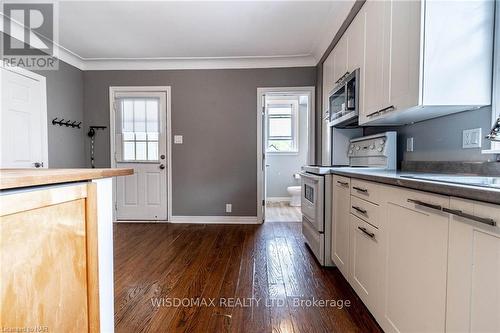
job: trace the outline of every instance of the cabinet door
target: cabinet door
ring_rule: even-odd
[[[428,208],[422,205],[409,202],[408,199],[445,207],[449,206],[449,197],[428,194],[416,191],[393,189],[388,192],[387,213],[385,231],[384,261],[386,265],[384,277],[384,304],[380,323],[385,332],[443,332],[445,328],[447,257],[448,231],[449,219],[448,215],[436,209]]]
[[[486,225],[451,214],[449,243],[448,278],[446,332],[500,332],[500,227]],[[491,218],[500,224],[500,206],[492,205],[465,200],[451,198],[450,209],[461,211],[478,217]]]
[[[380,248],[381,240],[379,230],[370,224],[351,214],[350,219],[350,279],[350,284],[365,304],[375,316],[378,310],[380,297],[376,295],[381,291],[380,285],[382,261],[381,263]]]
[[[1,269],[1,304],[9,304],[0,309],[1,327],[17,327],[46,326],[50,332],[99,332],[99,305],[97,265],[97,238],[95,185],[82,184],[6,194],[0,197],[0,211],[2,231],[0,235]]]
[[[334,53],[333,74],[333,86],[340,78],[345,75],[347,71],[348,45],[348,39],[345,33],[340,39],[334,49]]]
[[[331,245],[332,252],[331,254],[332,260],[337,266],[346,279],[349,279],[349,241],[350,207],[350,182],[349,178],[334,176],[333,181],[332,210],[332,247]]]
[[[327,116],[326,115],[326,111],[329,107],[329,94],[333,87],[333,70],[334,52],[332,51],[323,64],[323,117]]]
[[[418,105],[419,95],[419,70],[420,48],[420,32],[421,2],[413,0],[405,1],[394,0],[390,2],[391,9],[389,15],[391,15],[390,42],[386,49],[390,47],[390,55],[384,59],[388,62],[390,73],[390,80],[385,85],[390,85],[389,97],[390,101],[388,105],[393,106],[395,112],[409,108]]]
[[[364,61],[365,33],[365,17],[364,8],[363,7],[359,13],[356,16],[350,25],[346,33],[347,37],[348,50],[347,55],[348,55],[347,64],[347,71],[352,72],[359,68],[362,70]],[[360,82],[364,82],[362,77]]]
[[[384,56],[384,30],[387,24],[384,19],[386,3],[382,1],[376,1],[372,0],[366,2],[364,6],[366,7],[364,11],[365,17],[366,30],[364,65],[364,76],[363,103],[363,107],[360,111],[359,121],[362,125],[371,119],[367,116],[371,113],[375,112],[383,108],[383,100],[382,96],[385,90],[383,86],[384,80],[383,74]]]

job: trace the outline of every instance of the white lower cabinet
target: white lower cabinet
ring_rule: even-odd
[[[336,181],[343,181],[344,186],[334,186],[333,207],[334,226],[336,249],[332,250],[332,258],[346,278],[385,332],[500,332],[500,225],[500,206],[392,186],[341,177]],[[370,192],[377,193],[370,202],[357,197],[356,188],[370,188]],[[350,183],[352,196],[349,198],[345,183]],[[349,231],[345,230],[347,215]],[[349,266],[349,273],[344,272]]]
[[[446,325],[446,332],[500,332],[500,226],[492,226],[453,214],[451,215],[449,242],[448,279]],[[454,211],[460,211],[475,217],[492,219],[500,223],[500,207],[461,199],[451,198],[450,208]]]
[[[447,254],[449,215],[438,210],[436,206],[449,207],[449,197],[395,188],[391,188],[387,192],[387,202],[385,228],[384,260],[386,264],[383,277],[384,281],[382,304],[382,315],[378,320],[385,332],[441,332],[445,330]]]
[[[350,215],[350,224],[351,228],[350,233],[350,278],[349,282],[358,295],[374,315],[378,312],[381,287],[381,267],[383,267],[381,259],[381,245],[383,241],[382,234],[378,229],[354,215]]]
[[[349,279],[349,235],[350,213],[350,179],[345,177],[333,176],[332,215],[332,234],[331,256],[332,260],[337,266],[346,279]]]

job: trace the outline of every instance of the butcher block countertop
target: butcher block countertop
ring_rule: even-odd
[[[17,188],[53,184],[81,181],[96,179],[130,175],[134,173],[133,169],[129,168],[97,168],[93,169],[89,168],[83,168],[79,169],[0,169],[0,190]]]

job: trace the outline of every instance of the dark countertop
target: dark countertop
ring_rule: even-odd
[[[331,173],[333,174],[391,185],[429,192],[468,199],[475,200],[497,204],[500,204],[500,188],[487,187],[481,186],[469,185],[411,178],[406,177],[436,176],[437,174],[398,171],[392,170],[386,170],[363,168],[331,168]],[[442,174],[438,176],[463,176],[465,175]],[[466,175],[468,177],[475,177],[470,175]],[[481,176],[476,177],[481,178]]]

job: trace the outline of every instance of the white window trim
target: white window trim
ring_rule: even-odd
[[[495,122],[500,116],[500,49],[500,6],[497,1],[495,4],[495,29],[494,34],[495,38],[494,43],[493,70],[493,77],[492,104],[492,127]],[[484,154],[500,154],[500,142],[491,141],[490,149],[481,151]]]
[[[266,125],[267,131],[266,136],[266,153],[273,155],[295,155],[299,154],[300,147],[299,146],[299,105],[298,100],[289,100],[291,101],[283,100],[273,100],[267,102],[267,106],[275,106],[292,104],[292,111],[291,115],[292,123],[292,134],[291,136],[293,144],[293,149],[285,151],[273,151],[267,150],[268,146],[267,141],[269,138],[270,122],[270,117],[267,112],[266,119]]]

